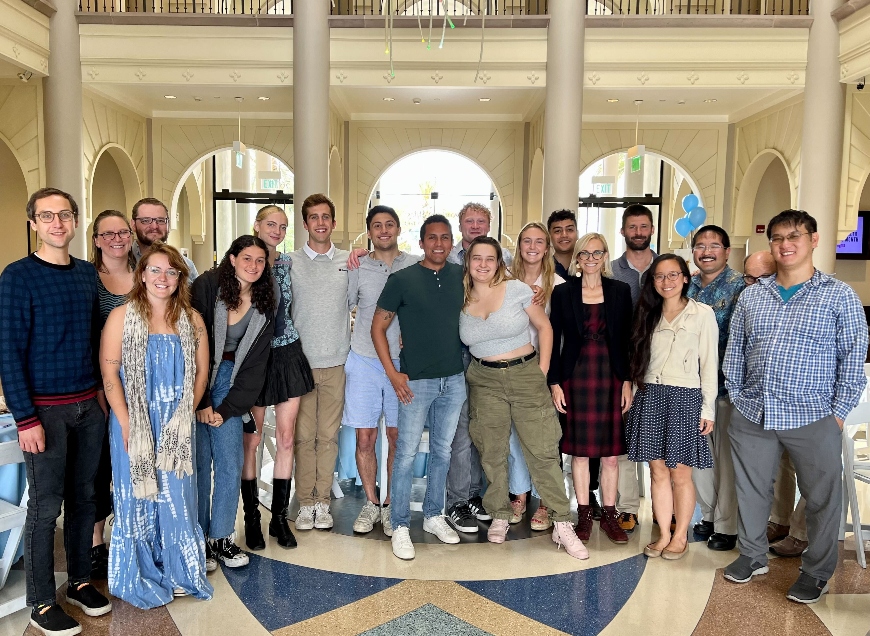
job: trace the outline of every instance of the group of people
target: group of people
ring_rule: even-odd
[[[712,224],[699,229],[691,240],[695,274],[680,256],[652,252],[653,214],[636,204],[622,214],[626,253],[613,260],[603,234],[578,235],[574,213],[564,209],[522,228],[514,255],[489,236],[491,212],[472,202],[459,211],[460,244],[447,217],[432,214],[420,227],[421,258],[399,250],[400,219],[392,208],[378,205],[365,218],[372,250],[341,251],[332,242],[336,208],[324,194],[310,195],[300,206],[308,239],[301,250],[280,254],[289,221],[281,207],[260,209],[251,233],[235,239],[217,267],[199,276],[192,262],[167,243],[169,211],[158,199],[143,199],[132,208],[132,224],[122,212],[107,210],[94,219],[92,264],[69,255],[80,214],[71,195],[48,187],[31,195],[26,214],[41,242],[38,251],[6,267],[0,279],[0,377],[25,456],[30,495],[25,536],[25,568],[32,624],[48,636],[76,634],[81,628],[56,602],[53,555],[54,528],[63,504],[69,580],[65,600],[94,617],[111,611],[111,603],[89,581],[107,577],[111,594],[141,608],[161,607],[180,594],[208,600],[214,592],[205,574],[218,566],[243,567],[249,559],[233,537],[240,497],[244,516],[244,542],[250,551],[266,548],[259,508],[256,458],[268,406],[275,409],[276,450],[269,535],[284,549],[298,545],[287,518],[293,479],[299,508],[294,530],[331,529],[330,499],[341,424],[356,429],[356,462],[366,500],[352,528],[364,534],[380,523],[398,559],[415,558],[409,531],[413,465],[425,427],[430,445],[422,528],[447,544],[487,526],[487,539],[499,545],[528,511],[530,493],[541,502],[529,519],[533,531],[552,529],[552,541],[573,557],[584,560],[595,520],[609,540],[623,545],[638,525],[638,462],[649,462],[658,538],[643,549],[648,557],[675,560],[685,556],[697,492],[704,519],[693,528],[713,550],[741,549],[724,577],[740,584],[767,570],[768,541],[803,542],[803,571],[787,597],[803,603],[818,600],[836,566],[840,494],[839,431],[864,387],[868,332],[861,304],[852,289],[812,267],[812,251],[819,239],[814,218],[792,209],[775,216],[766,228],[771,250],[748,257],[742,275],[728,267],[728,232]],[[383,506],[377,490],[375,445],[382,416],[389,447]],[[575,528],[563,479],[562,455],[570,455],[578,521]],[[804,503],[792,514],[795,473]],[[105,545],[105,519],[115,511],[109,547]],[[796,530],[805,508],[806,538],[790,536]],[[770,517],[773,481],[782,500]]]

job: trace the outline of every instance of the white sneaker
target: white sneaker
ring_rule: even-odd
[[[315,506],[301,506],[296,520],[295,525],[297,530],[310,530],[314,528],[315,510]]]
[[[353,525],[353,531],[357,533],[369,533],[373,528],[375,523],[380,522],[381,514],[379,506],[367,500]]]
[[[382,507],[381,512],[381,521],[384,534],[389,537],[393,537],[393,529],[391,519],[391,505],[387,504],[386,506]]]
[[[424,531],[435,535],[441,542],[449,544],[455,544],[460,542],[459,536],[447,523],[443,516],[440,515],[424,519],[423,526]]]
[[[408,527],[400,526],[393,531],[391,542],[393,554],[397,557],[404,560],[411,560],[415,558],[415,549],[410,537]]]
[[[212,544],[210,540],[206,539],[205,543],[206,549],[206,558],[205,562],[206,568],[206,572],[209,573],[214,571],[218,568],[218,563],[216,558],[212,549]]]
[[[241,567],[249,564],[249,558],[234,542],[234,534],[227,537],[212,541],[212,548],[215,558],[224,563],[227,567],[232,568]]]
[[[329,506],[321,502],[317,502],[314,507],[315,520],[314,521],[314,528],[321,529],[331,529],[333,526],[333,518],[329,511]]]

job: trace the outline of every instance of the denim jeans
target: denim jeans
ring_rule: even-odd
[[[71,404],[37,407],[36,414],[43,426],[45,437],[45,450],[38,454],[24,452],[29,491],[24,537],[24,551],[26,578],[26,601],[29,606],[56,603],[54,555],[54,534],[62,503],[64,508],[64,541],[69,582],[75,584],[90,581],[91,563],[90,554],[95,516],[94,480],[101,454],[106,427],[106,418],[96,398]]]
[[[466,399],[465,375],[461,373],[449,377],[408,381],[408,385],[414,396],[410,404],[399,404],[398,435],[391,485],[391,518],[393,527],[410,527],[410,502],[414,462],[425,425],[429,422],[429,456],[426,492],[423,507],[424,518],[430,518],[441,514],[444,507],[447,472],[450,465],[452,443],[457,427],[460,411]]]
[[[474,497],[479,496],[484,486],[483,473],[480,456],[469,435],[469,407],[467,398],[462,406],[455,435],[453,439],[450,463],[447,478],[447,510],[457,504],[463,503]],[[463,346],[462,351],[463,362],[466,372],[472,359],[469,349]],[[466,381],[466,395],[468,392],[468,386]]]
[[[524,494],[531,490],[533,497],[541,499],[532,482],[529,470],[524,457],[516,426],[512,421],[509,444],[510,446],[510,453],[508,459],[509,483],[509,489],[510,493],[515,495]]]
[[[196,422],[196,463],[198,502],[198,520],[206,538],[218,539],[228,537],[233,533],[237,514],[243,458],[243,424],[241,416],[227,419],[218,427]],[[229,392],[231,385],[230,381],[234,362],[223,360],[220,365],[211,393],[213,408],[218,407]],[[214,476],[214,487],[212,491],[212,467]]]

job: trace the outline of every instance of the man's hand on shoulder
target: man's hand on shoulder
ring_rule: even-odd
[[[369,250],[362,248],[356,248],[351,250],[347,260],[346,264],[348,271],[352,271],[360,267],[360,258],[369,254]]]

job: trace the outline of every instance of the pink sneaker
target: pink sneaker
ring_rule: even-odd
[[[588,551],[576,534],[571,521],[560,521],[554,523],[554,529],[552,535],[553,542],[557,544],[557,547],[564,547],[567,553],[572,557],[583,560],[588,559],[589,556]]]
[[[509,524],[508,520],[500,519],[493,519],[487,533],[487,538],[489,542],[501,544],[505,542],[507,533],[509,528]]]

